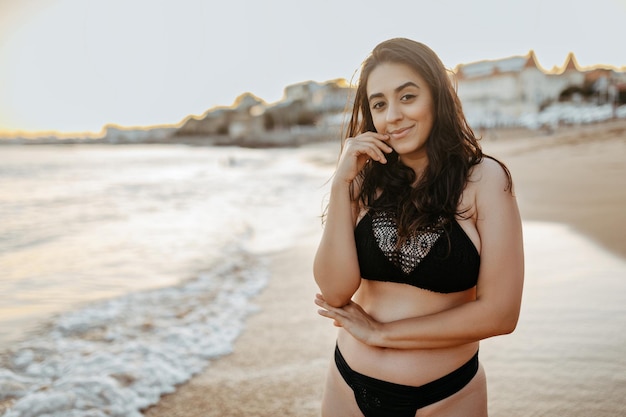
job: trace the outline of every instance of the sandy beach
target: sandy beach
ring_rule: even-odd
[[[534,416],[605,417],[622,415],[626,410],[623,399],[626,393],[626,340],[623,333],[626,323],[626,283],[615,272],[625,271],[626,241],[623,237],[626,229],[626,120],[600,124],[563,128],[552,134],[513,130],[486,132],[483,146],[485,151],[503,160],[512,172],[523,220],[528,225],[527,256],[527,277],[523,310],[518,328],[513,335],[487,340],[481,346],[481,357],[488,376],[490,416]],[[329,322],[317,316],[313,299],[316,289],[311,270],[312,261],[321,232],[320,223],[315,221],[296,245],[288,250],[271,254],[271,278],[269,284],[255,300],[259,312],[249,317],[246,328],[235,344],[234,352],[213,362],[204,371],[144,412],[145,417],[277,416],[318,417],[324,378],[334,344],[336,330]],[[311,146],[312,156],[331,165],[336,158],[337,144]],[[549,240],[551,236],[572,236],[558,239],[542,253],[533,250],[533,242]],[[559,276],[558,265],[573,266],[581,275]]]

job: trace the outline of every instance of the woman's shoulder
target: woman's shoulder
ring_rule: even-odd
[[[468,180],[468,188],[473,188],[477,191],[484,190],[491,190],[496,191],[498,190],[511,192],[512,186],[512,180],[510,172],[505,164],[492,156],[486,155],[470,170]]]

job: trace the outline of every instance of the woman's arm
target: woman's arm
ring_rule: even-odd
[[[387,136],[371,132],[367,132],[355,138],[350,138],[346,140],[331,187],[330,197],[323,234],[314,260],[313,271],[315,279],[326,301],[330,306],[339,307],[346,305],[359,287],[361,279],[354,237],[354,228],[358,211],[356,196],[352,197],[350,189],[354,180],[367,161],[371,159],[386,163],[385,152],[391,152],[391,148],[383,142]]]
[[[331,307],[320,297],[315,302],[322,307],[321,315],[334,319],[336,325],[341,326],[362,342],[375,346],[402,349],[422,349],[450,347],[512,332],[516,326],[520,310],[524,272],[521,222],[515,197],[506,188],[506,177],[501,167],[494,160],[486,159],[476,171],[476,182],[475,204],[477,216],[476,224],[481,240],[481,264],[475,300],[448,310],[426,316],[411,318],[385,323],[376,322],[356,304],[351,302],[341,309]]]
[[[326,220],[321,240],[314,260],[313,271],[315,279],[322,293],[329,304],[336,307],[340,307],[348,303],[360,284],[360,272],[353,233],[355,221],[355,205],[351,202],[350,191],[350,184],[343,181],[334,181],[332,185]]]

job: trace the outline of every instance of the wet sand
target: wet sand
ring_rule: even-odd
[[[527,275],[522,316],[515,334],[486,340],[481,345],[481,360],[487,371],[490,415],[512,417],[544,416],[603,417],[623,415],[626,411],[623,399],[626,395],[626,306],[626,225],[626,120],[604,124],[565,128],[550,135],[518,130],[488,132],[483,142],[484,151],[502,159],[512,171],[520,207],[526,228]],[[317,316],[313,298],[316,290],[311,271],[312,260],[321,232],[320,224],[314,221],[309,232],[291,249],[271,255],[272,277],[268,287],[254,300],[260,307],[259,312],[249,318],[246,329],[237,341],[233,353],[216,361],[190,381],[143,413],[147,417],[276,416],[318,417],[324,377],[334,345],[335,330],[329,322]],[[337,145],[327,144],[310,148],[317,159],[333,162],[336,157]]]

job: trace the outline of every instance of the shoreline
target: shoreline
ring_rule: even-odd
[[[302,417],[319,415],[319,406],[329,355],[335,343],[335,330],[319,320],[313,300],[314,295],[317,290],[311,272],[311,247],[317,245],[319,233],[313,230],[302,237],[301,243],[290,249],[270,254],[271,276],[268,286],[252,301],[261,308],[259,312],[250,316],[242,333],[235,343],[233,353],[219,358],[188,382],[178,387],[177,391],[163,396],[158,404],[144,410],[144,417],[167,416],[196,416],[200,417],[237,416],[285,416]]]
[[[297,245],[285,251],[270,254],[271,276],[269,284],[253,301],[261,309],[249,318],[242,334],[235,343],[233,353],[218,359],[172,394],[164,395],[158,404],[144,410],[144,417],[279,416],[318,417],[325,375],[335,341],[336,330],[317,316],[313,300],[316,289],[311,270],[312,260],[322,231],[316,222]],[[626,164],[622,161],[626,151],[626,122],[574,129],[549,135],[487,138],[481,142],[486,152],[502,159],[512,172],[523,220],[564,224],[621,258],[626,260],[626,244],[621,235],[626,217],[623,207],[626,202]],[[519,408],[519,414],[512,413],[503,390],[514,396],[519,389],[516,381],[506,382],[512,375],[497,367],[497,363],[488,363],[488,378],[490,385],[490,411],[495,414],[508,408],[509,416],[527,416],[530,410]],[[510,337],[486,341],[485,357],[494,356],[493,346],[508,347],[533,329],[526,326]],[[323,162],[335,163],[337,144],[315,145],[316,158]],[[583,417],[589,414],[580,405],[572,404],[566,415]],[[529,300],[551,306],[551,299],[561,301],[558,293],[543,295],[548,301]],[[529,320],[544,320],[540,313],[530,311]],[[583,297],[584,292],[570,291],[572,297]],[[617,354],[624,357],[624,348],[616,347]],[[608,413],[595,415],[615,415],[615,410],[604,410]],[[535,292],[529,281],[529,298]],[[570,302],[584,304],[584,300],[575,298]],[[615,389],[612,395],[619,397],[620,393]],[[562,253],[564,259],[573,254]],[[324,158],[326,146],[329,158]]]

